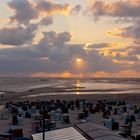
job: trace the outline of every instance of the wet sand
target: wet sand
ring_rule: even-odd
[[[69,100],[82,99],[86,99],[90,101],[90,102],[94,102],[98,100],[104,99],[111,100],[124,100],[127,102],[135,104],[140,104],[140,94],[132,93],[116,94],[118,93],[112,94],[108,94],[107,91],[109,90],[85,90],[77,89],[73,87],[67,88],[66,88],[48,87],[41,87],[43,88],[38,88],[32,89],[28,91],[22,92],[8,92],[4,91],[5,93],[4,95],[0,97],[0,104],[4,104],[8,101],[18,101],[33,100],[33,101],[40,100],[49,100],[54,99],[54,100],[58,99],[63,100]],[[99,92],[99,94],[94,94],[97,92]],[[42,94],[43,92],[43,95],[38,95],[41,94]],[[88,93],[90,94],[85,94]],[[101,95],[100,93],[101,91]]]

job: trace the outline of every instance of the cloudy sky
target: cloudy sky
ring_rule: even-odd
[[[25,76],[40,77],[44,76],[55,77],[129,77],[140,77],[140,0],[67,0],[1,0],[0,9],[1,10],[0,15],[0,76]]]

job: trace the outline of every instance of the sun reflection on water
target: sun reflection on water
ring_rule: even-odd
[[[79,89],[80,91],[80,80],[77,80],[76,83],[76,90],[77,90],[76,94],[79,95],[80,94]]]
[[[76,92],[77,95],[80,95],[80,92]]]

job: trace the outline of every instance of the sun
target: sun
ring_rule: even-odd
[[[85,65],[85,62],[83,58],[77,57],[76,59],[75,57],[74,64],[76,69],[80,69],[80,70],[84,69]]]
[[[83,61],[82,60],[81,58],[77,58],[76,61],[77,62],[79,63]]]

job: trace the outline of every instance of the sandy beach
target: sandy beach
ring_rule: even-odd
[[[14,102],[23,101],[48,101],[55,100],[55,102],[58,98],[61,101],[65,100],[66,101],[74,101],[77,99],[82,99],[87,100],[91,103],[96,104],[98,100],[117,101],[124,101],[128,104],[131,104],[136,105],[134,104],[140,105],[140,94],[135,93],[131,93],[117,94],[109,94],[107,93],[108,89],[102,90],[104,89],[94,90],[85,90],[81,88],[73,87],[66,88],[62,87],[39,87],[41,88],[36,88],[32,89],[22,92],[12,92],[2,91],[4,92],[3,96],[0,97],[0,104],[3,105],[10,101]],[[79,123],[79,121],[77,118],[77,110],[73,110],[75,111],[69,111],[70,121],[71,123],[69,124],[57,123],[57,129],[67,127],[72,126],[77,123]],[[21,125],[17,127],[24,129],[23,130],[24,135],[29,137],[32,133],[30,130],[31,130],[31,122],[34,120],[32,119],[24,119],[24,125],[21,126]],[[104,118],[102,116],[102,111],[101,113],[91,114],[87,121],[90,121],[96,123],[100,125],[103,125]],[[0,124],[1,124],[0,128],[0,132],[2,132],[5,130],[6,126],[10,126],[8,125],[12,123],[11,122],[12,118],[10,117],[9,116],[8,120],[0,120]],[[133,129],[133,133],[138,133],[140,132],[139,123],[140,125],[140,120],[138,120],[134,125]],[[117,119],[119,123],[123,123],[123,121],[122,116],[117,116]],[[97,92],[102,93],[100,94],[94,94]],[[1,115],[3,111],[4,110],[0,110]],[[89,93],[91,94],[84,94],[86,93],[90,92]],[[113,89],[110,89],[110,91],[112,90],[113,92]]]

